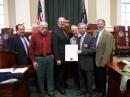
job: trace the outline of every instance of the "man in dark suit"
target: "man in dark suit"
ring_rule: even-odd
[[[83,95],[85,95],[85,97],[91,97],[93,93],[94,77],[93,79],[94,75],[93,77],[94,69],[94,56],[96,49],[95,41],[95,37],[94,37],[90,35],[86,32],[86,25],[82,23],[81,22],[78,26],[79,28],[79,32],[81,35],[80,39],[79,37],[77,41],[79,49],[78,53],[79,55],[79,74],[80,86],[80,90],[78,91],[76,95],[78,96]]]
[[[58,21],[57,26],[53,32],[52,35],[52,40],[53,50],[55,62],[55,64],[56,62],[54,71],[55,75],[54,73],[55,77],[54,75],[56,89],[60,92],[60,93],[65,94],[65,89],[64,91],[65,85],[65,81],[63,81],[67,79],[64,79],[65,75],[66,68],[65,55],[65,46],[66,44],[70,44],[70,38],[68,33],[64,30],[65,26],[65,18],[63,17],[59,17],[57,23]]]
[[[31,61],[28,55],[28,50],[29,42],[27,37],[25,37],[24,33],[25,35],[25,28],[23,24],[19,24],[17,25],[16,26],[16,34],[13,35],[9,38],[8,43],[8,48],[9,52],[12,52],[16,54],[16,64],[19,65],[24,65],[31,64]]]

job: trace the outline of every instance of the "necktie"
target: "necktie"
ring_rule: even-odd
[[[67,32],[63,30],[63,32],[66,38],[68,39],[69,37]]]
[[[80,41],[80,51],[82,49],[82,45],[84,40],[84,38],[85,37],[81,36]]]
[[[95,36],[96,40],[96,48],[98,44],[98,40],[97,42],[99,36],[99,32],[100,31],[96,32],[96,38]]]
[[[26,40],[24,36],[22,36],[23,43],[25,48],[25,50],[28,56],[28,45]]]
[[[96,38],[95,36],[96,40],[97,41],[99,35],[99,31],[97,32],[96,33]]]

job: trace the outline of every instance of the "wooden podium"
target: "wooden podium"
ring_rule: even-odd
[[[107,65],[108,69],[108,88],[107,97],[130,97],[130,80],[128,80],[127,85],[126,92],[122,95],[120,91],[120,85],[122,73],[121,71],[123,68],[125,64],[124,64],[120,62],[119,63],[111,64],[109,64]]]
[[[4,49],[0,49],[0,68],[7,68],[11,67],[15,64],[16,64],[15,54],[13,53],[11,53]]]
[[[17,82],[5,84],[0,84],[0,97],[29,97],[29,91],[28,86],[29,82],[29,78],[33,76],[32,73],[33,75],[33,70],[32,65],[27,65],[29,69],[23,74],[22,79]],[[21,67],[16,65],[16,61],[15,54],[13,53],[8,52],[7,50],[0,49],[0,68],[5,68],[14,67],[16,67],[14,68]],[[24,67],[23,65],[22,67]]]
[[[29,90],[28,83],[29,85],[30,72],[29,72],[32,67],[30,66],[29,65],[29,70],[28,70],[23,74],[22,79],[16,82],[4,84],[0,84],[0,97],[30,97],[29,94]]]

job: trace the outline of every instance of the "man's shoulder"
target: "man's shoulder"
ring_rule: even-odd
[[[59,32],[61,29],[57,26],[52,30],[55,32]]]
[[[106,35],[110,35],[111,37],[112,33],[106,30],[104,30],[104,34]]]
[[[90,37],[89,38],[91,39],[95,38],[95,37],[89,34],[86,34],[86,38]]]
[[[19,37],[19,35],[18,34],[14,34],[12,35],[8,38],[14,39],[18,39]]]

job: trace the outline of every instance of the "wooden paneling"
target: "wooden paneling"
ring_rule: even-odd
[[[8,52],[7,50],[1,49],[0,52],[0,68],[4,68],[13,67],[11,66],[15,65],[16,62],[15,55],[16,54]]]

